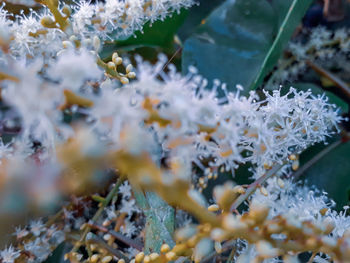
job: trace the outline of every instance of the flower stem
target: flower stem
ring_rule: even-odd
[[[286,161],[281,164],[278,164],[273,167],[269,170],[262,176],[256,180],[256,181],[249,185],[247,189],[246,190],[245,194],[243,194],[237,198],[235,202],[231,205],[231,209],[230,210],[231,212],[236,210],[239,206],[253,194],[259,186],[263,184],[266,180],[272,176],[283,167],[286,163]]]
[[[105,208],[110,202],[115,195],[116,195],[120,185],[121,185],[122,181],[119,177],[118,179],[112,190],[110,191],[104,201],[100,202],[101,205],[91,220],[93,222],[97,221],[97,220],[101,215]],[[91,228],[91,227],[87,225],[85,228],[80,240],[76,243],[77,244],[73,247],[72,252],[76,252],[79,248],[81,243],[85,241],[87,234],[90,232]]]

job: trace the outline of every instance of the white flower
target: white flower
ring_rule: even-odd
[[[20,256],[20,252],[16,250],[11,246],[1,251],[0,252],[0,257],[3,263],[14,263],[16,258],[18,258]]]
[[[31,221],[29,225],[31,233],[33,233],[34,236],[39,236],[42,232],[46,231],[46,227],[44,223],[43,225],[43,223],[40,219],[36,221]]]
[[[123,199],[129,199],[131,196],[131,187],[129,183],[127,182],[129,181],[125,181],[124,183],[119,186],[118,191],[121,195],[122,193]]]
[[[128,200],[122,199],[122,202],[120,210],[121,213],[125,213],[130,217],[135,211],[136,213],[140,211],[138,207],[137,207],[134,199]]]
[[[96,63],[96,57],[88,51],[84,49],[81,49],[80,52],[76,52],[70,49],[61,53],[58,57],[57,62],[53,64],[48,73],[50,76],[61,81],[62,88],[69,89],[76,91],[83,85],[86,80],[95,80],[101,78],[103,72],[98,67]]]

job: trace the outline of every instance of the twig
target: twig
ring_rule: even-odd
[[[128,257],[123,254],[123,253],[118,250],[115,249],[110,246],[102,239],[96,236],[92,237],[87,239],[87,243],[89,244],[91,243],[96,244],[101,247],[107,250],[107,251],[115,256],[120,259],[121,258],[125,260],[126,262],[130,262],[129,261]]]
[[[343,81],[336,76],[326,70],[315,64],[309,60],[307,60],[306,63],[308,65],[317,73],[322,76],[328,79],[334,83],[334,84],[345,97],[343,99],[350,103],[350,89],[348,85]]]
[[[313,261],[313,260],[317,254],[318,253],[314,252],[309,259],[307,263],[312,263]]]
[[[221,252],[224,252],[236,244],[236,241],[228,241],[224,244],[223,244],[222,249],[223,251]],[[206,263],[210,261],[210,260],[218,254],[216,253],[218,252],[214,251],[202,260],[201,263]]]
[[[231,263],[233,260],[236,250],[237,249],[232,248],[232,249],[226,262],[227,263]]]
[[[120,185],[122,182],[123,181],[119,178],[116,183],[112,190],[110,191],[104,201],[100,203],[101,205],[96,213],[91,220],[93,222],[97,221],[98,217],[99,218],[103,211],[105,207],[109,204],[112,199],[116,194]],[[90,232],[91,228],[88,226],[86,226],[79,243],[78,241],[73,248],[72,251],[72,252],[76,252],[79,248],[82,241],[83,243],[88,233]]]
[[[92,223],[87,223],[87,227],[88,226],[91,228],[93,228],[105,233],[107,233],[109,234],[119,241],[123,243],[140,251],[144,250],[143,249],[143,244],[142,244],[136,240],[134,240],[123,235],[115,231],[111,230],[108,229],[102,226],[97,225]]]
[[[327,147],[314,156],[314,157],[307,162],[292,175],[294,181],[295,181],[307,170],[313,165],[316,163],[323,157],[337,147],[342,144],[342,140],[338,140]]]
[[[276,165],[268,171],[262,176],[256,180],[256,181],[249,185],[247,189],[246,190],[245,194],[240,195],[232,205],[230,210],[231,212],[237,209],[243,202],[249,198],[249,196],[253,194],[259,186],[263,184],[266,180],[272,176],[283,167],[286,163],[286,161],[281,164],[278,164]]]
[[[328,22],[335,22],[343,20],[345,16],[345,14],[344,10],[346,10],[346,8],[344,6],[343,0],[325,0],[324,2],[324,6],[323,13],[326,18]]]
[[[108,67],[107,63],[104,62],[101,58],[97,58],[97,65],[98,65],[104,69],[105,70],[107,74],[116,79],[120,80],[122,76],[115,70],[112,69]]]
[[[168,66],[178,53],[182,51],[182,47],[178,48],[172,56],[163,67],[162,70],[163,71],[165,70],[167,66]]]

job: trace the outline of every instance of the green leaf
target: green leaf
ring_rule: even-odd
[[[64,263],[69,261],[64,260],[64,255],[70,251],[71,247],[65,243],[61,243],[53,252],[44,262],[45,263]]]
[[[184,23],[179,29],[177,33],[177,34],[181,40],[181,41],[185,41],[187,38],[191,36],[200,24],[204,22],[206,18],[211,12],[213,10],[225,1],[226,0],[197,0],[198,4],[199,5],[195,5],[189,9],[189,13]]]
[[[324,190],[328,193],[330,198],[336,202],[336,208],[340,209],[349,203],[349,198],[348,194],[350,187],[350,164],[349,160],[350,148],[350,142],[341,143],[334,142],[326,147],[332,147],[332,148],[314,164],[303,173],[303,179],[307,180],[308,184],[317,186],[317,189]],[[301,155],[301,162],[304,158],[308,158],[308,152]]]
[[[175,13],[161,21],[157,21],[152,24],[147,22],[143,29],[143,32],[139,31],[136,32],[135,35],[123,40],[121,39],[106,43],[100,55],[102,59],[109,57],[114,51],[119,50],[123,50],[128,51],[133,50],[137,48],[144,47],[161,47],[165,49],[171,49],[174,38],[174,36],[179,28],[185,20],[188,14],[188,10],[182,8],[180,13]]]
[[[146,253],[159,252],[162,244],[166,243],[171,246],[174,246],[175,244],[172,238],[174,231],[175,222],[174,215],[175,214],[174,209],[170,206],[157,195],[152,192],[148,192],[145,194],[134,186],[133,187],[133,191],[138,205],[143,211],[146,216],[145,237],[145,247],[144,249]]]
[[[248,87],[260,80],[261,76],[265,75],[277,61],[282,51],[283,46],[289,39],[296,26],[300,21],[307,7],[311,0],[292,1],[294,9],[288,12],[289,16],[285,17],[287,11],[289,6],[290,0],[275,0],[270,2],[259,0],[228,0],[210,14],[205,24],[198,28],[195,34],[185,42],[183,54],[183,72],[186,73],[190,65],[197,67],[200,73],[210,81],[218,79],[226,83],[231,87],[236,84],[240,84],[247,88],[245,94],[249,93]],[[272,44],[274,49],[270,50]]]
[[[251,89],[255,89],[262,84],[263,80],[266,75],[274,66],[278,60],[282,52],[285,45],[291,37],[295,29],[299,24],[302,18],[313,1],[314,0],[293,0],[285,17],[280,27],[277,35],[274,41],[265,58],[258,74],[252,85]]]
[[[146,216],[145,239],[145,251],[149,253],[152,252],[160,252],[161,245],[165,243],[173,247],[175,244],[172,238],[174,231],[175,220],[174,217],[174,209],[170,206],[157,195],[151,192],[147,192],[146,196],[149,206],[149,210],[145,212]]]

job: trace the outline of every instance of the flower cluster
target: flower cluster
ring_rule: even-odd
[[[342,28],[334,30],[329,30],[323,27],[318,27],[309,32],[303,34],[296,40],[290,43],[286,52],[288,55],[281,59],[280,58],[278,69],[274,73],[270,81],[272,83],[281,83],[298,79],[298,76],[306,70],[308,60],[322,64],[327,68],[341,68],[348,63],[346,54],[349,52],[350,44],[349,29],[345,28]],[[343,77],[347,78],[345,73]],[[343,68],[347,70],[347,66]]]
[[[280,262],[281,257],[287,262],[297,262],[298,254],[311,251],[315,260],[337,260],[343,263],[350,260],[349,220],[346,209],[340,213],[331,210],[334,204],[324,193],[298,185],[287,179],[290,171],[298,168],[298,155],[308,147],[319,142],[339,131],[339,123],[344,120],[335,105],[329,103],[327,97],[292,88],[285,94],[279,89],[269,92],[250,91],[249,96],[241,96],[242,87],[237,85],[234,90],[218,80],[210,83],[191,67],[187,75],[181,75],[163,54],[154,65],[137,56],[135,71],[129,60],[121,57],[115,52],[107,63],[98,56],[105,40],[130,36],[148,22],[153,22],[194,4],[193,0],[107,0],[102,3],[81,2],[70,5],[64,5],[55,0],[35,0],[44,6],[39,11],[13,17],[7,12],[4,4],[0,9],[0,72],[1,100],[9,110],[2,112],[0,126],[3,137],[0,141],[0,190],[2,199],[0,211],[5,211],[14,196],[19,195],[29,205],[46,206],[73,194],[71,201],[44,223],[40,219],[16,231],[17,244],[0,251],[0,258],[2,263],[43,262],[56,247],[64,241],[73,245],[64,257],[72,262],[158,263],[190,259],[197,263],[231,250],[229,257],[239,262]],[[232,182],[215,186],[212,199],[206,201],[201,192],[210,181],[226,171],[234,175],[241,164],[248,164],[254,181],[251,185],[236,185]],[[248,203],[248,210],[241,214],[238,209],[244,202]],[[118,182],[106,187],[112,177]],[[199,220],[195,224],[189,214]],[[173,207],[182,209],[175,214]],[[179,227],[173,235],[175,225]]]
[[[6,10],[3,4],[0,8],[0,26],[1,30],[0,34],[1,38],[6,39],[12,38],[10,46],[11,52],[17,56],[55,55],[69,41],[78,42],[86,46],[96,45],[96,37],[104,39],[113,39],[124,38],[132,35],[135,31],[142,30],[144,24],[148,22],[152,23],[157,20],[161,20],[175,12],[179,12],[181,8],[187,8],[196,3],[192,0],[130,0],[124,1],[112,0],[108,0],[103,3],[92,4],[87,1],[82,1],[70,6],[66,5],[59,5],[59,2],[54,0],[47,0],[41,1],[37,0],[35,1],[45,5],[46,7],[37,12],[32,11],[29,15],[21,15],[16,17],[14,22],[9,19],[10,14]]]

